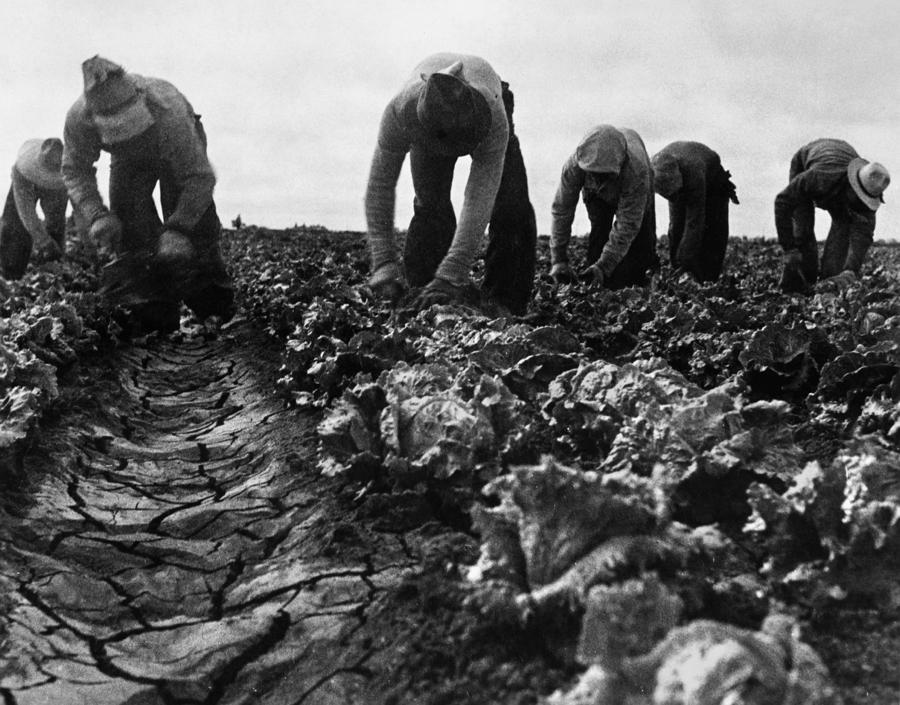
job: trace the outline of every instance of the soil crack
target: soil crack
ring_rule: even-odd
[[[73,700],[112,705],[132,697],[150,702],[219,704],[245,702],[247,693],[278,693],[277,702],[313,702],[323,683],[349,675],[367,678],[362,664],[368,654],[359,631],[378,591],[410,565],[410,556],[392,536],[368,533],[365,545],[331,546],[327,527],[341,519],[333,483],[315,474],[315,416],[293,413],[271,389],[279,357],[261,346],[273,344],[245,323],[218,337],[152,341],[85,364],[83,379],[105,380],[47,424],[52,447],[25,457],[37,501],[20,508],[11,517],[15,542],[0,558],[0,575],[16,576],[10,605],[0,605],[0,632],[12,630],[23,637],[0,643],[0,658],[24,665],[19,678],[0,676],[2,703],[33,702],[66,705]]]

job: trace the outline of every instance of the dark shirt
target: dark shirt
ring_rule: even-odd
[[[778,238],[785,250],[793,249],[814,238],[814,208],[818,207],[828,211],[834,221],[847,226],[850,230],[850,241],[870,242],[874,236],[875,213],[866,209],[852,209],[848,196],[848,185],[847,167],[851,161],[859,156],[853,147],[844,141],[836,139],[818,139],[802,147],[794,156],[791,162],[789,184],[775,198],[775,219]],[[849,265],[844,268],[857,270],[862,261],[859,252],[852,252],[848,255]]]
[[[689,266],[700,254],[706,229],[706,211],[709,191],[716,188],[724,190],[724,182],[727,178],[723,171],[719,154],[702,143],[690,141],[678,141],[665,146],[653,159],[666,155],[676,161],[681,179],[681,187],[666,198],[670,203],[670,237],[681,237],[676,260],[680,266]]]

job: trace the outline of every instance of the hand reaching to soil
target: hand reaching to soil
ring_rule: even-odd
[[[833,290],[842,291],[855,284],[859,281],[855,273],[850,270],[844,270],[838,274],[820,281],[820,289],[827,290]]]
[[[561,285],[574,283],[576,281],[576,277],[570,265],[565,262],[559,262],[552,266],[550,274],[556,284]]]
[[[47,240],[36,248],[37,260],[45,262],[62,259],[64,253],[56,241],[48,237]]]
[[[106,213],[94,221],[91,225],[89,230],[89,234],[93,242],[95,242],[101,254],[110,255],[118,251],[121,243],[122,231],[122,224],[118,217],[111,213]]]
[[[392,307],[396,307],[407,291],[407,287],[399,268],[395,263],[388,263],[380,267],[372,274],[367,283],[372,292],[379,298],[387,300]]]
[[[598,264],[595,263],[586,268],[579,273],[579,279],[588,284],[594,286],[602,287],[605,282],[605,276],[603,271]]]
[[[460,302],[463,298],[463,288],[436,276],[420,293],[415,301],[415,307],[419,309],[425,309],[433,305],[444,305]]]

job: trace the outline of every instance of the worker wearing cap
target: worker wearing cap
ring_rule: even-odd
[[[91,224],[89,233],[98,243],[120,255],[113,263],[126,263],[112,270],[128,281],[106,282],[105,291],[113,300],[130,308],[145,327],[166,331],[178,327],[179,302],[183,300],[200,319],[214,314],[228,319],[233,313],[233,290],[219,250],[221,226],[212,197],[216,178],[208,159],[206,136],[198,116],[186,98],[169,82],[127,72],[120,66],[97,55],[83,62],[84,92],[66,114],[62,171],[71,200]],[[110,152],[110,208],[105,207],[98,190],[94,166],[102,150]],[[163,220],[159,216],[152,194],[158,182]]]
[[[647,284],[647,271],[657,266],[653,177],[650,161],[640,136],[633,129],[599,125],[587,134],[564,164],[558,188],[551,207],[552,223],[550,247],[551,253],[551,275],[558,283],[567,283],[576,279],[569,263],[568,249],[578,197],[582,195],[591,225],[587,255],[587,267],[580,274],[581,278],[591,283],[613,289],[631,286],[641,286]]]
[[[730,173],[723,168],[718,154],[706,145],[692,141],[676,141],[663,148],[651,159],[654,175],[655,192],[667,199],[669,204],[669,218],[668,241],[671,265],[676,271],[685,272],[702,282],[715,281],[721,275],[729,236],[728,210],[730,201],[737,204],[736,188],[730,179]]]
[[[802,147],[793,157],[790,164],[789,183],[775,198],[775,221],[778,239],[784,251],[784,270],[780,285],[784,291],[804,291],[820,278],[828,278],[843,287],[855,281],[874,237],[876,211],[883,201],[882,195],[891,180],[888,172],[881,164],[860,158],[855,149],[845,141],[837,139],[818,139]],[[828,211],[832,220],[820,264],[814,230],[814,212],[816,207]]]
[[[424,288],[417,299],[418,306],[458,301],[470,279],[471,265],[480,250],[485,229],[490,225],[482,288],[488,296],[516,314],[524,313],[531,293],[536,255],[536,223],[529,197],[524,164],[512,122],[513,98],[506,84],[483,58],[467,55],[440,52],[423,60],[383,112],[365,198],[368,237],[371,253],[370,288],[395,301],[408,285]],[[394,237],[394,211],[397,179],[408,152],[414,191],[414,214],[408,230],[401,264]],[[471,166],[458,223],[450,198],[455,163],[462,155],[471,155]]]
[[[20,279],[25,272],[34,247],[45,259],[57,259],[63,255],[65,247],[65,223],[68,198],[60,169],[63,149],[62,141],[57,138],[29,139],[21,146],[12,169],[10,190],[4,207],[0,229],[0,272],[5,279]],[[42,221],[37,212],[38,203],[44,216]]]

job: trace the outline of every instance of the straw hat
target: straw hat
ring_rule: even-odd
[[[31,139],[26,141],[19,150],[15,164],[16,169],[30,182],[40,187],[53,190],[59,190],[65,188],[61,171],[63,144],[59,138],[49,138],[45,139]]]
[[[86,103],[92,114],[92,120],[104,144],[114,144],[128,140],[144,132],[153,124],[154,120],[143,95],[132,77],[127,74],[122,67],[100,56],[95,56],[83,62],[84,94]]]
[[[858,157],[850,161],[847,170],[849,182],[858,197],[870,210],[875,211],[884,202],[882,195],[890,182],[890,176],[887,170],[882,164],[875,162],[870,162]]]
[[[627,155],[627,143],[624,135],[617,129],[609,125],[599,125],[590,132],[577,147],[576,152],[577,165],[584,171],[601,174],[618,174],[621,169]]]
[[[446,68],[427,76],[422,73],[423,86],[417,101],[417,116],[421,125],[430,136],[447,143],[475,146],[487,136],[491,126],[491,110],[484,96],[462,78],[462,62],[458,61]]]

